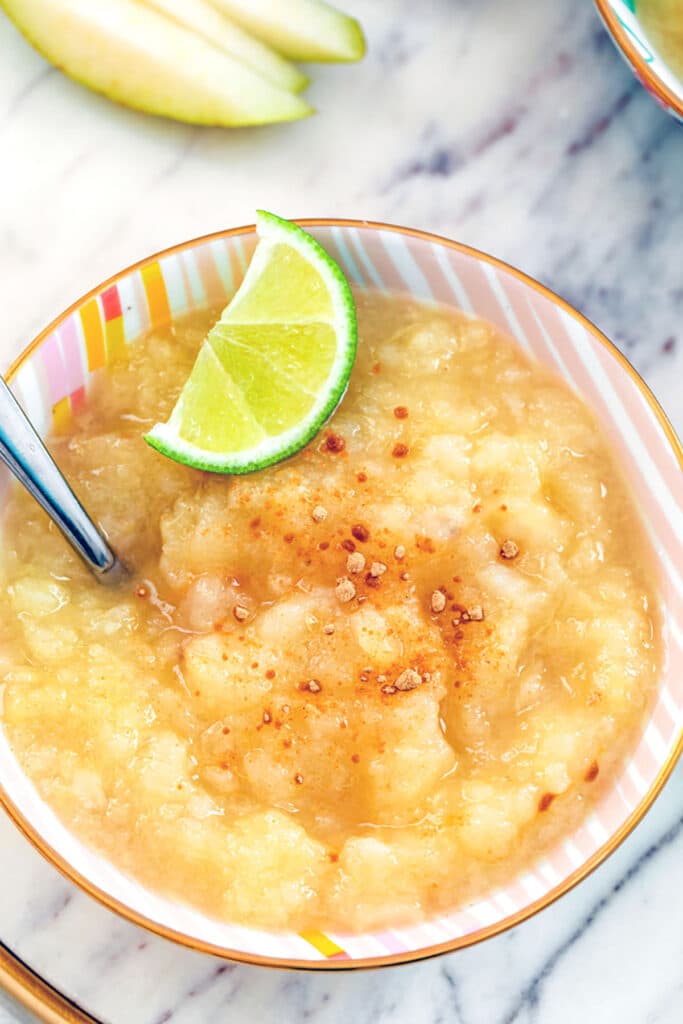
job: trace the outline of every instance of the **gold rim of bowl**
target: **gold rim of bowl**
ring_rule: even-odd
[[[45,1024],[98,1024],[95,1018],[83,1011],[58,991],[0,942],[0,986],[19,1004]]]

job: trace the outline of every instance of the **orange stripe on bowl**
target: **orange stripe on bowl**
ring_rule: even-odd
[[[99,306],[96,299],[91,299],[82,306],[79,312],[88,359],[88,369],[92,371],[104,366],[106,361],[103,329]]]
[[[66,426],[70,419],[71,410],[70,406],[69,397],[66,396],[53,406],[52,412],[54,429],[58,431]]]
[[[117,318],[106,321],[105,328],[107,359],[108,363],[125,353],[126,347],[123,316]]]
[[[307,942],[327,958],[347,958],[349,954],[336,943],[326,935],[318,931],[307,931],[300,933],[300,937]]]
[[[165,283],[159,262],[155,261],[142,267],[140,272],[147,299],[150,317],[150,322],[153,329],[163,327],[169,324],[171,320],[171,312]]]

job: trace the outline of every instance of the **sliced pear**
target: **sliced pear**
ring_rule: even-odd
[[[356,20],[319,0],[211,0],[212,5],[286,57],[293,60],[323,62],[360,60],[365,54],[365,42],[361,27]]]
[[[227,18],[206,0],[194,0],[190,3],[185,0],[146,0],[147,4],[203,38],[228,55],[241,62],[280,88],[299,93],[308,83],[308,79],[298,68]]]
[[[119,102],[144,111],[193,123],[217,125],[247,125],[299,119],[313,111],[301,98],[272,84],[248,67],[136,0],[0,0],[0,4],[35,48],[73,78]]]

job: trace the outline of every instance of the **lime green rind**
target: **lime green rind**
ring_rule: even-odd
[[[227,474],[242,475],[274,464],[295,454],[314,438],[339,405],[346,392],[357,349],[357,327],[355,306],[348,282],[337,264],[313,238],[296,225],[265,211],[257,211],[257,230],[260,243],[284,243],[296,250],[315,266],[326,286],[332,301],[333,317],[329,322],[337,329],[337,352],[325,384],[320,391],[321,397],[304,419],[289,430],[270,436],[244,452],[214,453],[193,444],[177,434],[176,424],[181,417],[182,394],[168,422],[158,424],[144,437],[148,444],[166,456],[196,469]],[[237,293],[224,312],[219,324],[230,325],[230,311],[242,291],[249,293],[251,285],[250,275],[258,274],[254,259]]]

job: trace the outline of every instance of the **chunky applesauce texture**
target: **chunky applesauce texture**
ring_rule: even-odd
[[[60,465],[133,571],[120,590],[96,584],[43,515],[21,492],[14,495],[5,518],[0,623],[3,724],[17,757],[41,794],[73,832],[143,883],[220,919],[275,929],[323,928],[356,931],[417,921],[482,896],[539,857],[581,820],[609,784],[643,725],[660,663],[657,600],[638,516],[595,419],[578,398],[485,322],[393,295],[358,294],[360,346],[348,393],[329,425],[306,449],[279,466],[231,479],[184,468],[148,448],[141,434],[169,413],[212,318],[199,313],[131,346],[127,359],[102,372],[85,407],[51,445]]]

